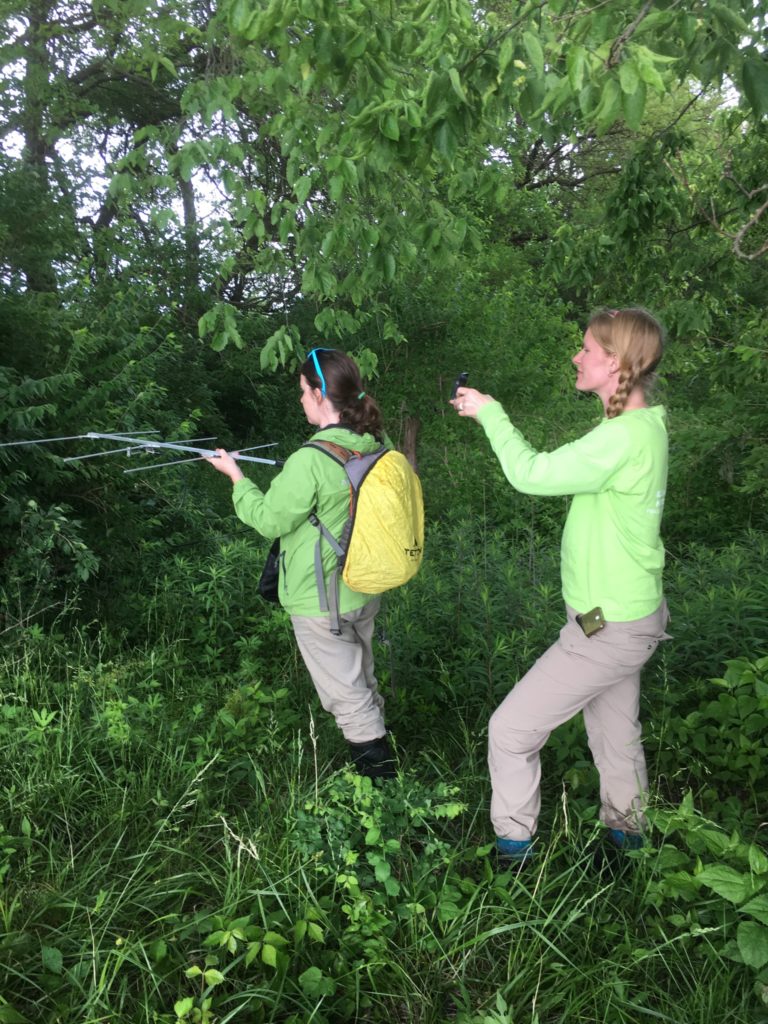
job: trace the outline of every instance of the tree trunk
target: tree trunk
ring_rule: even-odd
[[[50,59],[47,40],[47,27],[52,4],[49,0],[31,0],[27,8],[28,28],[24,38],[25,48],[24,101],[23,122],[24,149],[22,154],[23,172],[29,186],[29,193],[37,197],[39,217],[45,218],[50,208],[50,186],[46,159],[48,146],[45,127],[45,114],[49,100],[50,78]],[[52,265],[51,252],[31,244],[19,253],[19,262],[28,290],[38,292],[55,292],[57,288],[56,276]]]
[[[418,472],[417,458],[416,453],[418,433],[420,429],[420,422],[417,417],[410,416],[406,416],[404,422],[403,452],[415,471]]]

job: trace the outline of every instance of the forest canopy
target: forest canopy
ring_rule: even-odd
[[[768,13],[753,0],[341,0],[4,0],[0,5],[0,728],[0,906],[2,913],[0,1021],[166,1022],[400,1020],[493,1024],[633,1020],[641,1013],[695,1023],[761,1020],[768,991],[768,866],[764,835],[768,693],[768,326]],[[514,494],[474,429],[446,405],[457,372],[500,400],[534,446],[549,450],[591,427],[600,409],[575,397],[570,361],[593,309],[643,304],[662,320],[668,336],[656,397],[670,413],[670,484],[663,527],[673,640],[646,673],[643,714],[653,775],[655,846],[628,881],[590,874],[595,782],[579,726],[558,729],[550,754],[552,836],[539,884],[499,879],[489,861],[484,735],[490,711],[555,634],[562,612],[556,561],[566,502]],[[17,441],[139,431],[233,448],[272,442],[283,459],[305,439],[295,370],[316,343],[353,354],[397,444],[412,447],[423,483],[428,524],[423,572],[388,600],[377,651],[403,771],[394,789],[366,789],[346,771],[333,727],[320,721],[283,612],[261,603],[254,589],[268,544],[237,522],[221,480],[196,463],[143,472],[142,454],[81,458],[109,448],[76,440],[17,447]],[[247,470],[266,489],[274,469]]]

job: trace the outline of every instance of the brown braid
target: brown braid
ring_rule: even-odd
[[[618,387],[614,393],[609,399],[606,411],[606,418],[614,418],[622,413],[630,394],[634,388],[637,381],[634,373],[630,371],[626,372],[621,371],[619,375]]]
[[[654,372],[662,356],[663,344],[663,333],[660,323],[643,308],[627,308],[619,310],[608,310],[595,314],[591,319],[588,326],[596,340],[607,353],[616,356],[619,362],[619,375],[617,389],[609,400],[606,412],[608,418],[619,416],[624,410],[630,394],[639,384],[647,396],[655,379]]]

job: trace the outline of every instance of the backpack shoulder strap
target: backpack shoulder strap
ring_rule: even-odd
[[[327,589],[325,584],[321,552],[321,539],[325,540],[333,550],[338,560],[344,560],[345,550],[318,517],[314,509],[308,516],[309,522],[320,532],[315,546],[314,559],[315,574],[319,600],[320,610],[329,614],[331,634],[341,635],[341,625],[339,605],[339,565],[332,572]],[[345,468],[347,463],[356,453],[333,442],[322,440],[305,442],[301,447],[314,448],[323,452],[331,458],[339,465]]]
[[[334,442],[323,440],[305,442],[301,447],[313,448],[324,452],[341,465],[345,466],[348,460],[358,453],[344,447]]]

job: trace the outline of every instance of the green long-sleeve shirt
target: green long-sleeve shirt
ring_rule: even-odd
[[[306,518],[313,511],[334,536],[338,537],[347,518],[349,507],[349,482],[344,468],[322,451],[305,447],[293,452],[267,491],[263,492],[249,479],[238,480],[233,489],[233,500],[236,513],[241,520],[267,538],[281,537],[279,588],[280,603],[290,614],[316,617],[326,614],[320,608],[314,565],[314,551],[320,533]],[[350,449],[366,453],[377,450],[379,444],[371,434],[359,435],[345,427],[326,427],[311,438],[331,441]],[[339,606],[342,613],[364,606],[373,596],[352,591],[339,580]],[[321,548],[326,584],[337,558],[329,545],[323,541]]]
[[[632,621],[652,613],[661,604],[664,549],[659,535],[667,480],[668,448],[665,411],[660,406],[627,411],[612,419],[605,419],[584,437],[548,453],[537,453],[514,427],[498,401],[482,406],[477,416],[510,483],[521,492],[537,495],[573,495],[562,538],[561,553],[562,592],[566,603],[581,613],[600,605],[607,620]]]

